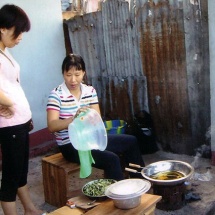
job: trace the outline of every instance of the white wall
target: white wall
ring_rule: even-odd
[[[35,127],[33,132],[37,131],[46,127],[46,109],[47,97],[52,89],[62,82],[61,67],[62,61],[66,53],[64,42],[61,7],[61,0],[2,0],[0,2],[0,8],[5,4],[14,4],[21,7],[28,15],[31,21],[31,30],[27,33],[23,33],[23,41],[17,46],[10,50],[10,51],[21,67],[21,82],[31,107]]]

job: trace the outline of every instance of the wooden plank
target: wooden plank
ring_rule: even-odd
[[[69,207],[65,206],[62,207],[48,214],[51,215],[82,215],[83,213],[86,215],[101,215],[101,211],[102,211],[102,215],[134,215],[132,214],[139,215],[153,215],[155,209],[156,203],[160,201],[162,197],[157,195],[145,194],[144,194],[141,199],[141,205],[137,207],[132,209],[126,210],[122,210],[117,208],[113,205],[113,201],[109,199],[103,202],[94,208],[84,213],[84,210],[79,209],[75,208],[71,209]]]
[[[148,211],[143,214],[145,215],[154,215],[154,213],[156,206],[152,206],[154,207],[151,207]]]
[[[54,166],[58,167],[59,166],[63,168],[69,173],[69,172],[73,172],[80,169],[80,165],[79,164],[70,162],[65,160],[62,155],[61,153],[58,153],[47,157],[45,157],[41,160],[44,162],[46,162],[53,165]]]
[[[83,215],[83,211],[77,208],[74,208],[72,209],[66,206],[62,207],[48,214],[49,215]]]

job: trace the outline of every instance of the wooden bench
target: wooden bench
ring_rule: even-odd
[[[57,153],[57,154],[52,155],[42,158],[42,168],[43,180],[44,192],[45,202],[57,207],[61,207],[65,205],[67,200],[73,196],[75,196],[81,192],[80,188],[79,188],[75,191],[69,191],[69,178],[68,180],[69,174],[70,174],[79,170],[80,168],[79,164],[69,162],[64,159],[61,153]]]

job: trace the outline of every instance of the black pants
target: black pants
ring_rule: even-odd
[[[0,193],[0,201],[12,202],[16,200],[16,197],[18,188],[23,186],[27,184],[28,165],[29,157],[29,123],[31,122],[27,122],[27,123],[15,126],[0,128],[0,139],[2,155],[2,177]]]
[[[124,179],[124,176],[122,168],[122,162],[126,167],[130,163],[138,164],[144,167],[144,162],[135,136],[123,134],[121,135],[118,134],[114,135],[108,135],[108,142],[107,147],[105,151],[92,150],[92,155],[96,163],[91,166],[104,170],[106,178],[118,180]],[[76,149],[71,144],[67,144],[59,147],[60,151],[67,160],[71,162],[80,163],[78,153]],[[142,176],[137,173],[130,173],[130,177],[134,177],[137,178]],[[123,158],[123,163],[122,161]]]

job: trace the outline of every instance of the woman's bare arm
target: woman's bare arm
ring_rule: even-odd
[[[1,91],[3,90],[0,90],[0,105],[6,106],[9,107],[13,106],[13,102]]]
[[[2,91],[1,89],[0,91],[0,116],[7,118],[9,118],[13,117],[14,113],[15,109],[14,111],[13,102],[6,96],[5,95]]]
[[[100,109],[98,104],[94,104],[96,105],[92,105],[89,107],[95,110],[101,115]]]
[[[92,106],[88,107],[79,108],[74,117],[70,117],[66,119],[59,119],[59,112],[55,110],[48,110],[47,113],[47,122],[48,128],[50,132],[55,132],[60,131],[66,129],[68,129],[69,124],[73,121],[76,116],[82,112],[88,110],[86,109],[91,108],[95,110],[100,114],[100,109],[98,104],[94,104],[96,105],[90,105]]]
[[[73,121],[73,117],[70,117],[66,119],[59,119],[59,112],[54,110],[48,110],[47,113],[47,122],[48,128],[50,132],[55,132],[63,130],[68,128],[68,125]]]

